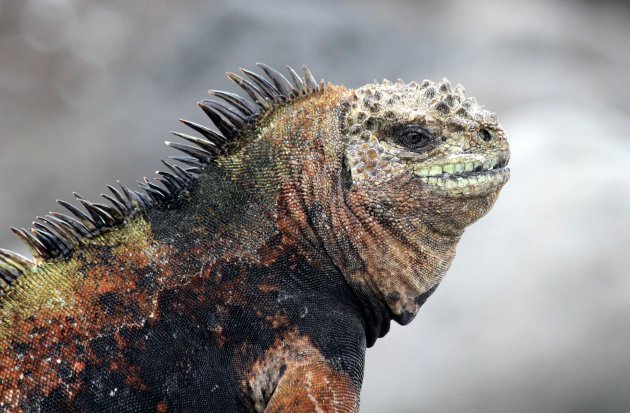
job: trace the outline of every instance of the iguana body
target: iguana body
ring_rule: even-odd
[[[218,132],[184,121],[205,139],[178,134],[196,145],[169,144],[187,154],[161,178],[161,185],[142,183],[145,192],[112,189],[111,204],[93,204],[79,198],[87,213],[63,203],[75,216],[52,214],[42,219],[33,230],[15,230],[33,251],[35,262],[0,249],[0,406],[3,411],[123,412],[357,411],[366,349],[387,332],[391,319],[406,325],[435,288],[453,260],[455,246],[465,227],[489,211],[507,177],[508,147],[502,130],[493,115],[447,83],[375,84],[355,90],[315,83],[307,69],[303,79],[291,71],[292,84],[271,68],[261,65],[269,80],[244,70],[246,78],[228,75],[251,96],[253,103],[228,93],[210,91],[227,102],[205,101],[199,104],[219,128]]]

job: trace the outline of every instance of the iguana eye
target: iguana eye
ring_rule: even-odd
[[[484,128],[485,129],[480,129],[478,133],[479,137],[484,141],[488,142],[492,140],[492,136],[491,132]]]
[[[414,152],[423,152],[428,150],[432,147],[435,140],[435,136],[427,130],[419,126],[409,126],[398,129],[396,132],[396,136],[399,143]]]

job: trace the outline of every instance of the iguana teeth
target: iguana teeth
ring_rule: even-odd
[[[442,172],[442,167],[439,165],[434,165],[430,168],[429,173],[429,175],[432,176],[440,175]]]
[[[442,167],[443,171],[449,174],[453,174],[455,170],[455,165],[453,164],[447,164]]]
[[[482,161],[459,162],[440,165],[440,164],[428,166],[416,166],[413,173],[418,177],[436,177],[451,178],[452,175],[464,174],[468,172],[477,172],[482,173],[499,169],[502,164],[501,160],[497,158],[493,158]]]
[[[482,190],[487,190],[502,184],[507,180],[508,173],[501,171],[491,171],[487,173],[468,176],[459,176],[446,173],[436,176],[421,176],[416,172],[419,180],[427,185],[445,189],[454,194],[460,194],[467,195],[476,193]]]

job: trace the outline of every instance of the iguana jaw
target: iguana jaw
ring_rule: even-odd
[[[498,156],[486,157],[467,154],[468,155],[456,155],[435,160],[431,163],[423,162],[413,167],[413,174],[417,179],[431,189],[447,196],[458,197],[477,196],[486,194],[503,186],[509,178],[509,170],[506,166],[507,162],[507,156]]]

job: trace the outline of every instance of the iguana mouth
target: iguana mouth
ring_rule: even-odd
[[[470,158],[448,159],[429,165],[419,165],[414,168],[414,175],[422,182],[433,188],[447,192],[453,195],[480,195],[500,187],[506,183],[509,178],[509,170],[506,166],[508,161],[506,157],[495,157],[487,159]]]

